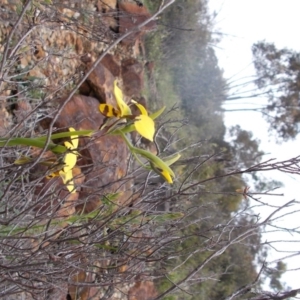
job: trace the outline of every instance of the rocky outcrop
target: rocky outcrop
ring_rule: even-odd
[[[144,300],[148,300],[153,299],[156,295],[157,297],[157,292],[153,282],[151,281],[137,281],[134,285],[129,291],[128,300],[139,300],[143,299]]]
[[[130,185],[132,182],[126,178],[127,168],[127,162],[129,154],[128,148],[120,136],[115,136],[107,135],[102,131],[98,131],[91,140],[90,138],[81,137],[79,143],[80,148],[79,153],[81,154],[77,164],[81,169],[85,177],[83,186],[79,191],[79,197],[76,207],[77,211],[91,212],[101,205],[100,196],[105,194],[119,192],[118,203],[120,206],[127,205],[126,201],[130,200]],[[97,131],[104,121],[104,117],[99,111],[99,102],[96,98],[80,95],[76,95],[67,103],[55,122],[55,126],[59,128],[67,128],[71,126],[77,130],[93,130]],[[44,123],[43,126],[48,125]]]
[[[115,30],[117,27],[117,0],[98,0],[96,4],[97,9],[98,13],[100,13],[102,17],[103,22],[107,27]]]
[[[118,18],[119,22],[119,33],[125,33],[137,26],[141,24],[151,17],[151,14],[145,6],[140,6],[135,3],[127,2],[119,2],[118,4],[119,14]],[[126,45],[132,44],[146,32],[156,29],[156,24],[155,19],[143,26],[140,31],[134,32],[123,40],[122,43]]]
[[[96,4],[97,8],[98,11],[103,13],[107,13],[115,10],[117,6],[117,0],[98,0]]]
[[[114,80],[117,78],[121,79],[123,94],[128,97],[128,99],[141,97],[140,96],[144,87],[144,65],[135,58],[126,58],[121,61],[119,57],[108,54],[104,58],[96,67],[92,73],[89,76],[84,84],[79,89],[81,94],[95,97],[102,103],[106,103],[116,105],[116,104],[112,88]],[[86,70],[89,70],[92,64],[89,61],[86,65]]]
[[[0,113],[0,135],[2,136],[11,129],[13,120],[18,124],[23,124],[32,135],[43,134],[48,130],[56,108],[66,101],[66,96],[97,58],[114,38],[114,33],[110,28],[118,28],[121,34],[140,24],[150,17],[149,10],[134,3],[118,2],[114,0],[103,0],[99,1],[57,1],[57,9],[51,9],[46,5],[41,4],[36,12],[33,23],[27,24],[15,40],[19,40],[24,36],[24,47],[15,67],[23,72],[25,80],[31,88],[13,83],[10,87],[6,84],[1,86],[0,97],[12,97],[16,94],[25,96],[15,97],[16,101],[11,111],[7,110],[7,103],[1,102]],[[104,117],[99,111],[99,103],[107,103],[117,106],[113,91],[113,82],[117,79],[128,100],[133,97],[140,98],[144,85],[144,66],[138,59],[130,57],[132,53],[127,50],[148,31],[155,28],[156,22],[152,21],[138,32],[133,33],[118,46],[105,56],[78,91],[66,104],[57,117],[54,127],[57,131],[66,131],[70,126],[78,130],[96,130],[92,138],[80,137],[77,163],[73,171],[76,189],[75,193],[70,195],[59,176],[48,180],[45,176],[48,170],[46,166],[38,164],[32,169],[28,179],[36,183],[30,205],[34,206],[32,211],[43,226],[50,216],[56,220],[62,220],[52,233],[51,240],[59,239],[69,224],[66,220],[71,216],[88,213],[104,206],[100,199],[106,194],[117,194],[114,210],[129,206],[133,201],[133,187],[134,179],[128,177],[128,159],[130,154],[126,145],[121,137],[107,135],[105,131],[99,130],[104,121]],[[69,289],[69,299],[99,299],[99,291],[104,290],[97,287],[85,287],[84,282],[95,282],[95,272],[78,271],[79,267],[74,268],[68,267],[64,276],[77,284],[55,283],[56,287],[49,292],[48,299],[65,299]],[[121,292],[112,294],[111,299],[123,299],[128,294],[130,287],[134,285],[127,299],[148,299],[142,297],[146,295],[152,296],[156,293],[152,282],[139,281],[136,285],[133,279],[131,283],[119,284],[118,288]],[[8,20],[0,25],[0,41],[4,41],[11,29],[8,15],[2,15]],[[45,251],[49,241],[34,240],[34,251]],[[97,266],[98,261],[89,261],[84,254],[81,258],[73,257],[78,266],[83,261]],[[130,260],[124,260],[124,264],[117,269],[121,274],[126,273]],[[44,114],[37,110],[42,98],[48,107]],[[48,261],[57,263],[61,259],[50,252]],[[31,148],[30,156],[37,157],[40,152]],[[109,260],[106,260],[99,268],[108,269]],[[50,158],[53,154],[46,152],[42,158]],[[9,8],[12,12],[18,8],[10,3]],[[31,113],[37,117],[33,120],[27,116]],[[29,27],[31,31],[25,36],[24,34]],[[9,75],[16,70],[7,70]],[[43,121],[36,122],[41,116]],[[83,235],[89,235],[84,230]],[[13,59],[8,56],[7,61]],[[72,265],[71,259],[67,262]]]
[[[132,58],[127,59],[122,61],[121,73],[123,84],[123,90],[124,94],[130,98],[137,97],[141,95],[142,90],[144,86],[144,67],[137,59],[133,58]]]
[[[120,63],[117,57],[112,55],[108,53],[104,57],[101,61],[101,63],[105,68],[109,70],[114,77],[119,77],[121,73],[121,70]]]
[[[89,76],[87,79],[86,83],[89,88],[89,90],[88,94],[97,98],[100,103],[116,104],[115,103],[115,101],[113,91],[113,83],[115,79],[115,78],[109,70],[100,62]],[[91,67],[92,63],[88,63],[86,67],[88,69],[87,70]],[[81,87],[81,91],[83,91],[82,89]]]

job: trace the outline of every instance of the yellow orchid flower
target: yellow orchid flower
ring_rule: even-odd
[[[124,132],[121,131],[123,130],[118,130],[118,132],[123,138],[128,147],[137,160],[143,167],[148,168],[144,164],[138,157],[139,156],[146,158],[150,164],[151,168],[151,169],[164,178],[167,182],[171,184],[173,183],[173,179],[175,176],[174,172],[172,170],[169,166],[176,162],[180,157],[180,154],[176,154],[168,158],[168,159],[165,163],[162,159],[148,151],[137,147],[133,146],[126,136]]]
[[[172,184],[173,182],[173,180],[170,174],[170,172],[169,174],[166,170],[162,170],[160,173],[160,174],[168,183]]]
[[[123,99],[124,98],[123,95],[122,90],[117,86],[117,82],[115,79],[114,84],[114,92],[117,103],[122,117],[125,116],[133,114],[131,112],[131,111],[130,107],[127,105]]]
[[[70,193],[76,193],[75,186],[73,178],[73,174],[72,169],[67,172],[63,171],[64,170],[59,171],[59,174]]]
[[[114,93],[118,107],[116,108],[109,104],[100,104],[99,107],[100,112],[107,117],[116,117],[120,118],[132,115],[131,109],[130,108],[125,102],[123,99],[123,94],[121,90],[117,85],[117,81],[115,79],[114,84]]]
[[[53,177],[60,176],[69,191],[69,192],[74,193],[76,192],[73,178],[73,171],[72,171],[76,164],[77,160],[78,153],[76,150],[78,146],[78,137],[79,136],[76,135],[72,136],[71,142],[65,141],[67,142],[64,142],[65,147],[70,151],[66,153],[65,154],[62,161],[63,162],[61,170],[57,170],[48,175],[47,178],[51,178]],[[70,126],[69,131],[75,131],[75,129],[71,127]]]
[[[154,160],[150,161],[150,163],[152,170],[165,179],[168,183],[172,184],[173,182],[174,172],[168,167],[177,161],[181,156],[179,153],[176,154],[170,157],[166,160],[164,161],[160,161]],[[159,162],[159,166],[158,163],[158,162]]]
[[[144,106],[136,101],[132,99],[131,102],[135,104],[139,109],[142,115],[144,115],[148,116],[148,113]]]
[[[155,131],[155,127],[154,122],[152,118],[148,116],[148,113],[144,106],[140,104],[133,100],[132,101],[139,109],[142,115],[137,116],[133,116],[130,108],[123,99],[123,94],[121,90],[117,85],[117,81],[114,81],[114,93],[117,103],[118,108],[116,108],[109,104],[100,104],[99,107],[100,112],[107,117],[127,118],[132,119],[134,118],[134,122],[135,130],[141,135],[147,139],[153,141]]]
[[[73,177],[73,173],[72,171],[76,164],[77,160],[78,153],[76,150],[78,146],[78,136],[74,135],[76,136],[72,136],[72,138],[71,143],[67,141],[63,143],[67,149],[71,151],[67,153],[66,153],[63,160],[64,164],[64,165],[63,169],[59,171],[59,173],[63,181],[67,188],[71,193],[75,193],[75,187]],[[75,131],[75,129],[71,127],[70,126],[69,131]]]
[[[150,160],[150,165],[152,170],[159,175],[170,184],[173,184],[173,180],[174,172],[173,174],[169,172],[170,171],[166,168],[161,168],[156,165],[152,162]]]
[[[155,131],[155,125],[153,119],[148,116],[148,113],[144,106],[138,103],[134,100],[131,100],[139,109],[141,113],[141,115],[137,116],[135,119],[134,125],[137,132],[144,137],[151,141],[153,141],[153,139]]]
[[[71,141],[64,142],[64,146],[55,144],[51,141],[48,145],[47,150],[51,151],[54,154],[64,154],[63,158],[51,157],[47,154],[45,158],[46,159],[38,161],[38,163],[47,167],[48,167],[47,173],[45,175],[48,180],[54,177],[60,176],[68,189],[71,193],[75,193],[75,188],[73,178],[73,168],[75,167],[77,160],[77,156],[80,154],[75,150],[78,146],[78,136],[90,136],[96,131],[92,130],[81,130],[77,131],[71,127],[68,132],[55,133],[51,135],[51,140],[54,139],[67,138],[65,137],[71,138]],[[44,135],[36,138],[20,138],[18,137],[6,139],[7,138],[0,138],[0,147],[7,146],[12,146],[21,145],[40,148],[44,150],[46,142],[48,138],[48,135]],[[28,156],[21,155],[19,158],[14,161],[14,164],[21,165],[32,162],[35,159],[33,154],[33,158]]]
[[[158,174],[164,178],[170,185],[171,183],[172,185],[173,181],[171,174],[165,169],[162,169],[157,167],[153,164],[151,164],[152,169]]]
[[[142,156],[148,160],[150,164],[152,170],[156,172],[156,173],[164,178],[167,182],[171,184],[173,183],[173,179],[171,178],[175,177],[175,175],[171,168],[169,166],[179,159],[180,155],[175,157],[173,157],[167,162],[165,162],[155,155],[145,150],[132,146],[130,150],[137,154]]]

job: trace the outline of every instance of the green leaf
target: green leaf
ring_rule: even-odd
[[[182,156],[178,153],[173,155],[167,159],[164,159],[164,163],[169,166],[175,163],[175,162]]]
[[[50,137],[52,139],[56,139],[69,137],[76,136],[87,136],[89,137],[96,131],[92,130],[80,130],[78,131],[74,130],[76,131],[71,131],[59,133],[52,134]],[[47,140],[47,136],[41,136],[43,137],[34,138],[36,139],[44,141]]]
[[[163,107],[159,110],[150,115],[150,118],[154,120],[160,116],[164,111],[166,107],[165,105],[164,107]]]
[[[9,146],[22,146],[20,145],[27,146],[31,146],[41,148],[43,149],[45,146],[45,141],[40,139],[41,138],[22,138],[16,137],[18,138],[4,139],[0,139],[0,147]],[[51,142],[50,142],[46,150],[50,150],[54,153],[63,153],[67,151],[66,147],[61,145],[57,145]]]

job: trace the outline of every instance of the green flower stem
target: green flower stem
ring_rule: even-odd
[[[153,120],[154,120],[160,116],[164,111],[166,107],[165,106],[163,107],[159,110],[148,116]]]
[[[9,146],[17,146],[21,145],[26,146],[31,146],[41,148],[43,149],[45,147],[45,143],[47,139],[47,136],[41,136],[43,137],[33,138],[23,138],[19,137],[8,139],[0,139],[0,147]],[[68,137],[75,136],[91,136],[93,132],[96,132],[93,130],[82,130],[78,131],[71,131],[53,134],[51,135],[51,139],[55,139]],[[58,154],[65,153],[68,149],[64,146],[55,144],[51,142],[50,142],[46,150],[50,150],[54,153]]]
[[[96,131],[92,130],[80,130],[78,131],[71,131],[59,133],[53,134],[51,135],[51,139],[56,139],[68,137],[75,136],[87,136],[89,137]],[[41,136],[43,137],[35,138],[42,141],[43,141],[47,140],[47,136]]]
[[[116,131],[115,129],[115,134],[121,135],[128,147],[131,152],[132,152],[132,150],[134,147],[128,139],[123,131],[123,129],[117,129]]]
[[[15,225],[9,226],[0,226],[0,235],[6,235],[10,236],[14,234],[24,233],[29,234],[39,234],[45,232],[46,228],[46,224],[37,224],[30,227],[31,228],[23,227],[19,227]],[[99,216],[99,211],[95,211],[95,212],[88,213],[84,215],[73,215],[63,219],[59,218],[58,219],[54,219],[51,221],[51,230],[56,229],[52,227],[53,226],[60,226],[66,223],[66,222],[71,225],[78,224],[84,224],[82,223],[89,221],[92,217],[93,219]]]
[[[116,131],[118,131],[121,127],[122,132],[123,131],[122,124],[119,123],[125,120],[123,118],[119,118],[121,119],[116,120],[113,124],[109,126],[107,130],[107,134],[111,134],[114,135]],[[119,134],[118,132],[117,135]]]
[[[31,146],[40,148],[44,148],[45,146],[45,140],[38,139],[34,138],[22,138],[16,137],[18,138],[4,139],[0,139],[0,147],[9,146],[17,146],[21,145],[26,146]],[[66,147],[61,145],[57,145],[53,143],[49,143],[48,147],[47,145],[47,150],[51,150],[53,153],[57,153],[59,154],[63,153],[67,151]]]
[[[135,147],[134,147],[128,139],[123,131],[123,129],[119,129],[115,131],[114,134],[119,135],[121,135],[128,147],[131,152],[136,159],[140,164],[141,165],[145,168],[147,168],[147,167],[139,158],[136,154],[134,150]]]
[[[175,175],[174,173],[168,165],[162,160],[160,158],[145,150],[134,147],[133,148],[132,150],[136,153],[141,155],[145,157],[150,161],[156,165],[159,168],[166,171],[171,175],[174,177],[175,177]]]
[[[163,162],[160,158],[147,151],[133,146],[127,138],[121,129],[117,130],[119,131],[116,130],[116,134],[118,132],[123,138],[130,150],[133,154],[138,154],[144,157],[154,164],[156,166],[161,169],[166,171],[175,178],[175,174],[174,173],[168,165]]]
[[[135,127],[134,124],[131,124],[127,125],[123,128],[121,129],[124,134],[129,133],[133,131],[135,131]],[[114,134],[113,131],[112,134]],[[118,132],[117,134],[119,134]]]
[[[132,152],[133,155],[140,165],[146,169],[152,170],[151,169],[151,168],[146,166],[139,158],[135,152]]]

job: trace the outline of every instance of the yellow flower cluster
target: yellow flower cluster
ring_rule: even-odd
[[[123,94],[121,90],[117,85],[116,80],[114,83],[114,93],[117,103],[118,108],[116,108],[109,104],[100,104],[99,107],[100,112],[107,117],[128,118],[134,118],[134,122],[135,130],[142,136],[146,138],[151,141],[153,141],[155,130],[155,126],[154,122],[152,118],[148,116],[148,113],[144,106],[140,104],[133,100],[132,101],[138,108],[142,114],[138,116],[133,116],[130,108],[123,99]]]
[[[155,131],[155,125],[153,119],[160,115],[163,110],[161,110],[150,116],[149,116],[147,111],[145,107],[139,103],[133,100],[130,101],[137,106],[141,114],[138,116],[133,116],[130,107],[125,103],[123,94],[121,90],[118,86],[116,80],[114,83],[114,93],[117,104],[117,108],[109,104],[100,104],[99,107],[100,112],[107,117],[110,118],[114,117],[120,119],[133,120],[133,130],[136,130],[140,135],[149,140],[153,142]],[[123,137],[128,146],[130,150],[134,155],[138,154],[146,158],[149,162],[152,169],[161,176],[169,183],[173,183],[172,177],[175,176],[169,165],[173,163],[179,159],[180,155],[176,155],[175,159],[173,158],[170,164],[163,161],[158,157],[147,151],[138,148],[131,145],[127,138],[126,139],[125,133],[132,131],[130,125],[126,125],[123,129],[118,128],[116,131],[118,133]]]

